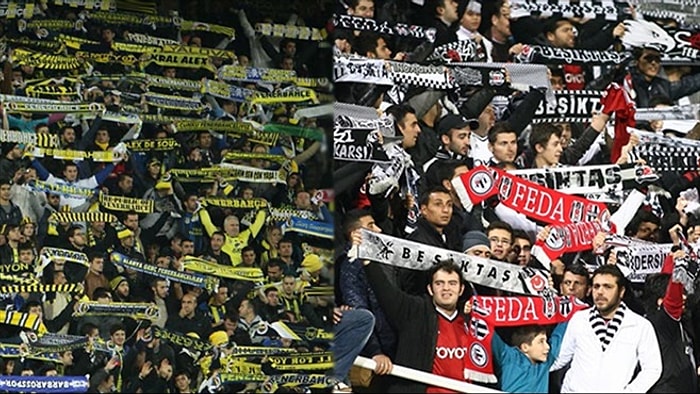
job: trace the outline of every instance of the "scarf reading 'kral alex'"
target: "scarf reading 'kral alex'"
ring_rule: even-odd
[[[606,224],[609,213],[605,204],[566,194],[550,189],[520,178],[499,169],[480,166],[457,178],[453,179],[452,183],[464,207],[470,210],[472,206],[494,196],[498,197],[500,203],[535,220],[551,224],[566,224],[599,219]]]
[[[464,373],[464,378],[489,383],[497,382],[493,366],[491,343],[496,327],[510,327],[534,324],[539,325],[555,324],[568,321],[576,311],[589,307],[574,297],[555,297],[550,294],[546,297],[509,297],[477,296],[472,297],[472,311],[471,318],[466,328],[470,341],[468,356],[464,357],[465,366]]]

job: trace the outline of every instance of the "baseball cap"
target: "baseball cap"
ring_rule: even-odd
[[[436,129],[438,135],[446,134],[452,129],[461,129],[467,127],[471,130],[475,130],[479,127],[479,123],[477,119],[465,119],[463,116],[454,114],[447,114],[440,119]]]

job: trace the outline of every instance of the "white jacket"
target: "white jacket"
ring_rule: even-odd
[[[619,329],[603,353],[600,340],[591,327],[589,320],[589,309],[576,313],[570,321],[563,339],[562,347],[551,371],[559,369],[571,362],[571,368],[565,375],[561,393],[586,392],[590,393],[599,392],[617,393],[626,392],[645,393],[660,377],[662,370],[662,360],[656,335],[651,323],[628,308]],[[642,369],[635,379],[631,381],[638,361]]]

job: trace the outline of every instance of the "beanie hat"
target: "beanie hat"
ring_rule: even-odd
[[[462,243],[462,249],[464,253],[469,250],[475,246],[482,245],[490,248],[490,242],[487,236],[483,232],[477,231],[469,231],[463,236]]]
[[[305,257],[301,264],[301,267],[306,269],[310,272],[315,272],[320,270],[323,268],[323,264],[320,259],[319,255],[311,253],[305,256]]]
[[[134,233],[128,228],[124,228],[117,233],[118,239],[121,239],[119,240],[126,238],[130,236],[134,236]]]
[[[119,275],[114,278],[109,282],[110,284],[110,286],[113,291],[117,289],[122,282],[126,282],[128,283],[127,279],[123,276]]]
[[[225,344],[229,342],[229,338],[226,332],[224,331],[219,330],[212,333],[209,337],[209,342],[214,346],[219,346]]]

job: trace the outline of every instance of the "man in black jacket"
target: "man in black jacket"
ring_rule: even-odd
[[[463,317],[458,309],[458,298],[463,293],[465,285],[457,265],[450,260],[438,263],[427,272],[431,280],[426,290],[431,297],[410,295],[389,284],[379,265],[364,261],[366,274],[388,319],[398,329],[398,343],[395,364],[456,379],[463,380],[463,371],[462,358],[457,357],[468,348],[468,340]],[[429,388],[425,384],[396,379],[388,388],[387,392],[425,392]]]

